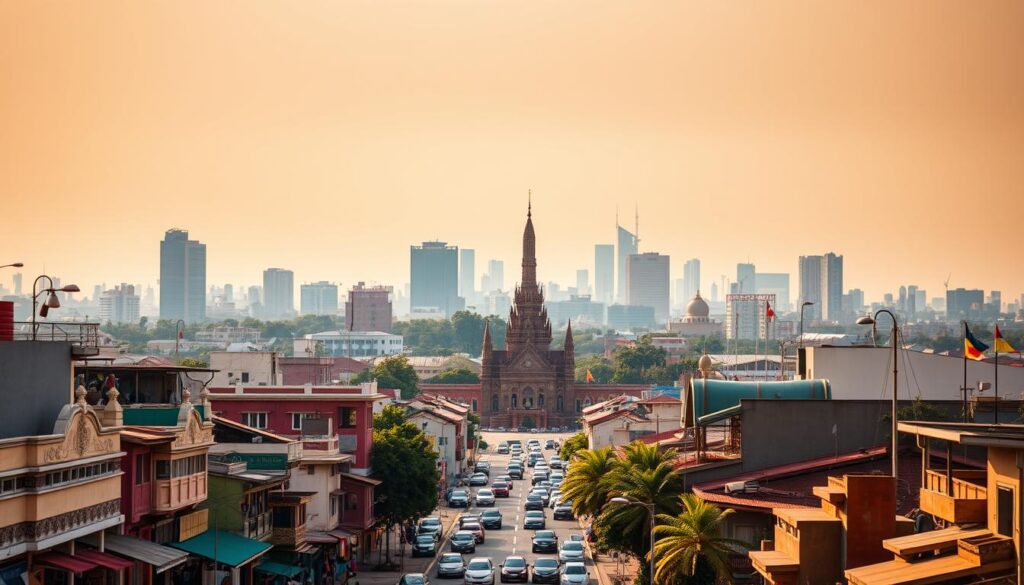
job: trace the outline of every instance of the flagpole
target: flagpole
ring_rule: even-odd
[[[995,424],[999,424],[999,388],[998,375],[999,359],[998,338],[995,343],[995,362],[994,385],[994,393],[995,407],[994,420]]]
[[[966,345],[967,335],[967,325],[966,320],[962,320],[964,345],[963,350],[963,384],[962,388],[963,402],[962,406],[963,412],[962,414],[964,423],[968,421],[967,387],[967,349]]]

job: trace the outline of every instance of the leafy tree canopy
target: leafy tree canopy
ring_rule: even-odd
[[[412,423],[405,422],[383,430],[374,430],[371,457],[373,471],[371,476],[383,482],[375,489],[376,502],[375,512],[380,522],[388,528],[416,520],[430,514],[438,505],[438,492],[436,488],[440,479],[440,474],[436,464],[437,455],[423,434]]]
[[[376,380],[379,388],[397,389],[401,391],[401,397],[406,400],[413,398],[419,393],[418,376],[405,355],[396,355],[387,357],[377,363],[372,367],[362,372],[353,378],[353,383],[359,383]]]
[[[443,371],[432,378],[423,381],[424,384],[461,384],[480,383],[480,376],[466,368],[452,368]]]

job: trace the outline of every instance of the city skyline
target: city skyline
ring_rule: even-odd
[[[267,266],[286,266],[299,282],[364,280],[399,286],[407,281],[407,245],[436,238],[515,264],[516,250],[502,235],[514,230],[529,188],[549,236],[538,245],[544,281],[572,282],[575,269],[592,268],[593,244],[612,241],[616,207],[630,230],[633,206],[640,205],[640,250],[701,260],[706,283],[735,272],[735,263],[749,260],[762,271],[795,273],[798,256],[829,249],[845,255],[845,281],[875,299],[911,281],[937,297],[950,273],[950,285],[1000,290],[1010,299],[1024,291],[1005,220],[1024,213],[1019,156],[1024,138],[1024,87],[1016,56],[1024,52],[1024,8],[1020,4],[889,6],[880,19],[876,7],[845,2],[806,8],[795,1],[755,7],[693,4],[642,7],[593,2],[583,20],[573,5],[483,7],[450,1],[453,11],[412,4],[383,16],[376,7],[347,5],[300,12],[267,6],[240,14],[221,5],[197,13],[186,6],[37,6],[11,2],[0,9],[4,21],[20,23],[0,38],[0,65],[10,74],[0,81],[0,191],[12,197],[2,248],[32,276],[46,271],[90,290],[96,282],[156,282],[155,240],[176,225],[209,246],[208,282],[255,282]],[[265,226],[245,240],[232,225]],[[52,228],[42,245],[38,221],[44,214]],[[194,23],[186,29],[161,24],[178,18]],[[297,244],[331,231],[314,246]],[[869,46],[859,31],[873,30]],[[69,103],[62,95],[90,96]]]

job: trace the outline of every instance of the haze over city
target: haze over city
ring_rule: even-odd
[[[749,259],[761,270],[796,273],[797,256],[833,250],[845,256],[846,282],[875,298],[911,281],[937,295],[949,273],[952,285],[1000,290],[1013,299],[1024,289],[1011,220],[1024,212],[1023,101],[1024,6],[1014,2],[907,4],[879,7],[855,2],[742,6],[713,3],[664,4],[464,2],[400,3],[361,2],[233,5],[91,3],[87,5],[4,3],[0,12],[0,189],[6,203],[2,248],[32,270],[71,278],[87,291],[100,282],[157,282],[159,241],[167,228],[180,227],[208,245],[209,283],[257,283],[268,265],[293,269],[297,282],[367,280],[400,286],[409,280],[409,245],[434,238],[477,250],[478,275],[489,257],[515,268],[527,190],[533,188],[540,279],[571,282],[576,268],[593,268],[593,243],[613,243],[615,214],[631,229],[635,205],[640,211],[640,249],[672,255],[672,278],[679,278],[685,258],[700,257],[708,283]]]

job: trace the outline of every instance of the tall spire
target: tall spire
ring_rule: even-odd
[[[483,335],[483,344],[481,357],[489,357],[491,354],[493,349],[493,345],[490,331],[489,320],[485,319],[485,327]]]
[[[532,220],[532,191],[528,196],[528,212],[526,225],[524,230],[523,241],[522,274],[521,284],[524,288],[536,285],[536,265],[535,248],[536,240]]]
[[[528,189],[528,218],[532,217],[532,189]]]
[[[563,346],[566,353],[571,355],[574,351],[574,343],[571,324],[571,318],[568,322]]]

